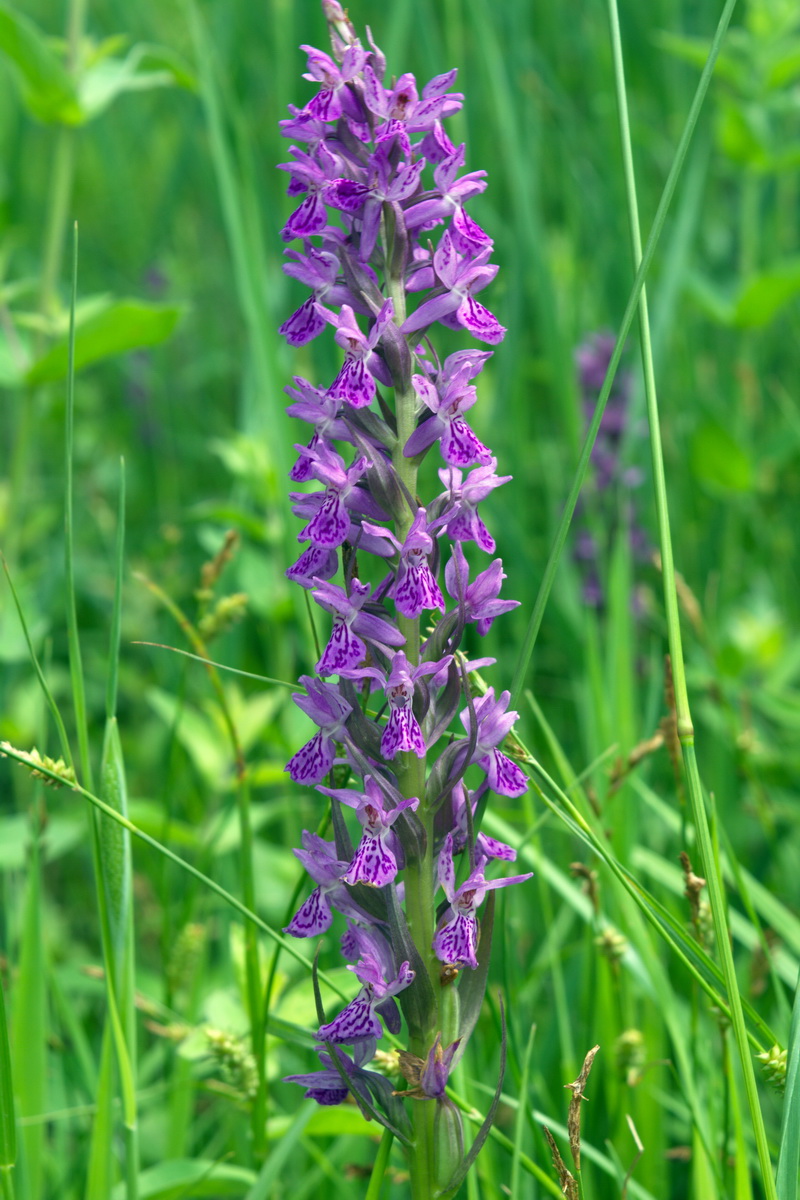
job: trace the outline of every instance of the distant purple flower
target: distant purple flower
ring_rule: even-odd
[[[311,786],[322,781],[332,766],[335,754],[334,741],[340,737],[352,708],[339,693],[336,687],[308,676],[302,676],[299,681],[307,689],[307,694],[293,694],[292,699],[319,727],[318,733],[294,755],[285,768],[294,782]]]
[[[531,877],[532,873],[509,878],[487,881],[483,872],[486,859],[482,857],[468,878],[459,888],[455,889],[455,872],[453,860],[453,839],[450,833],[446,839],[439,857],[439,881],[450,904],[436,932],[433,942],[433,950],[440,961],[449,964],[464,964],[476,970],[478,964],[476,954],[478,925],[475,913],[482,903],[487,891],[525,881]]]

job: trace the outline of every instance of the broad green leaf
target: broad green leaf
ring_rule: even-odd
[[[142,44],[133,47],[124,59],[105,57],[100,58],[83,72],[79,81],[79,94],[81,106],[87,121],[99,115],[122,93],[176,85],[191,89],[195,87],[194,80],[185,63],[176,55],[161,47]]]
[[[0,2],[0,50],[15,64],[20,82],[23,100],[31,115],[45,123],[59,123],[72,126],[81,124],[82,114],[73,83],[62,62],[50,47],[45,37],[35,24],[6,4]]]
[[[711,421],[707,421],[699,426],[692,439],[691,450],[691,464],[693,474],[698,480],[716,490],[739,492],[751,491],[753,484],[752,464],[746,453],[723,426]]]
[[[687,288],[691,296],[705,313],[712,319],[722,325],[729,325],[733,323],[734,317],[734,300],[729,289],[724,289],[704,276],[694,273],[688,273]]]
[[[75,368],[79,369],[104,359],[129,352],[137,348],[158,344],[171,336],[183,311],[179,307],[150,304],[136,300],[119,300],[107,309],[88,320],[77,330],[75,341]],[[68,361],[68,343],[66,337],[54,345],[29,369],[26,379],[29,384],[58,381],[66,376]]]
[[[768,85],[772,88],[779,89],[785,87],[796,79],[800,74],[800,39],[782,39],[775,59],[771,64],[767,78]]]
[[[216,720],[208,714],[188,704],[180,704],[176,698],[162,690],[152,687],[147,694],[148,702],[169,728],[175,727],[175,735],[210,788],[223,789],[226,785],[232,760],[230,746],[220,719]]]
[[[700,69],[704,68],[709,56],[710,42],[703,38],[678,35],[659,30],[655,38],[658,45],[672,55]],[[734,56],[722,52],[718,56],[714,72],[718,77],[736,86],[740,84],[742,77],[742,67]]]
[[[25,814],[10,814],[0,819],[0,872],[8,870],[23,871],[30,851],[32,837],[30,822]],[[70,851],[86,838],[85,823],[81,817],[56,814],[49,817],[41,848],[42,856],[45,862],[53,861]]]
[[[800,259],[792,259],[771,270],[752,277],[743,285],[734,309],[734,320],[737,325],[748,328],[755,328],[764,326],[774,319],[778,312],[800,294]]]
[[[722,104],[718,116],[716,129],[719,145],[724,154],[733,162],[739,165],[762,171],[769,167],[768,130],[764,128],[765,116],[763,108],[753,105],[747,107],[730,101]]]
[[[14,330],[0,327],[0,388],[14,388],[19,386],[23,383],[26,366],[26,353]]]
[[[216,1200],[221,1197],[245,1195],[255,1182],[256,1174],[244,1168],[199,1158],[166,1161],[140,1174],[138,1180],[138,1200],[189,1200],[193,1197],[212,1197]],[[126,1184],[118,1184],[111,1193],[111,1200],[125,1200],[127,1193]]]

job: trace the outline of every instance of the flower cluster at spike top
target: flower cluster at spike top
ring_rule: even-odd
[[[486,188],[485,171],[465,171],[465,147],[451,144],[444,123],[463,106],[452,70],[421,87],[409,73],[387,84],[385,59],[369,35],[365,49],[337,0],[323,0],[332,40],[332,55],[304,45],[315,94],[281,124],[291,141],[288,194],[299,201],[284,229],[288,274],[311,288],[311,295],[280,327],[290,346],[302,347],[330,327],[345,357],[334,379],[324,388],[295,377],[288,412],[311,426],[311,440],[298,446],[291,480],[320,486],[292,495],[302,550],[286,576],[310,592],[330,637],[295,701],[317,729],[286,765],[292,780],[331,797],[333,842],[308,832],[296,853],[315,886],[286,929],[294,937],[311,938],[329,930],[336,912],[347,922],[341,948],[361,986],[355,998],[318,1030],[322,1070],[291,1078],[322,1104],[338,1103],[350,1092],[364,1105],[386,1107],[387,1079],[368,1067],[383,1029],[399,1033],[403,1009],[415,1062],[412,1096],[444,1102],[445,1082],[483,993],[459,1014],[457,974],[477,970],[488,951],[476,915],[488,892],[530,877],[489,877],[516,852],[476,830],[489,791],[516,798],[528,788],[523,770],[500,748],[516,719],[507,692],[473,695],[469,672],[493,659],[466,660],[458,649],[469,623],[486,635],[494,619],[517,605],[500,597],[503,565],[496,557],[471,577],[465,542],[491,557],[496,547],[478,508],[509,476],[497,475],[497,461],[466,421],[478,397],[475,381],[493,352],[471,347],[439,359],[434,344],[434,325],[466,331],[485,345],[500,344],[506,330],[476,296],[495,277],[490,236],[466,213],[465,204]],[[441,491],[424,504],[417,497],[417,468],[433,446],[441,457]],[[362,829],[353,846],[341,809],[352,808]],[[376,585],[359,579],[359,566],[369,555]]]

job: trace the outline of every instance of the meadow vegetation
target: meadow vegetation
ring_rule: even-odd
[[[0,1197],[39,1200],[407,1196],[404,1158],[352,1104],[318,1108],[282,1077],[314,1069],[316,1016],[309,947],[280,935],[308,884],[291,848],[320,823],[320,797],[291,783],[283,768],[309,731],[289,692],[320,655],[308,605],[283,574],[298,553],[286,479],[300,435],[286,415],[283,388],[295,374],[323,384],[340,368],[332,339],[291,351],[275,331],[304,296],[282,272],[281,229],[290,214],[278,120],[310,97],[301,42],[326,47],[325,21],[315,2],[0,1],[0,543],[6,566],[0,604],[0,954],[8,1051],[0,1007]],[[517,608],[494,627],[480,650],[497,658],[491,682],[514,689],[531,790],[487,806],[483,831],[513,845],[529,883],[498,893],[489,988],[475,1035],[451,1083],[473,1130],[484,1117],[497,1084],[504,1005],[508,1063],[494,1129],[460,1194],[472,1200],[562,1195],[544,1127],[550,1130],[584,1200],[797,1200],[800,1139],[800,1008],[795,1000],[800,954],[800,595],[796,546],[800,484],[799,366],[800,20],[793,0],[741,0],[734,10],[646,276],[677,596],[704,820],[700,822],[678,728],[663,571],[640,326],[633,320],[615,385],[626,389],[611,485],[595,455],[562,547],[561,524],[598,392],[575,356],[595,333],[618,334],[635,278],[608,6],[466,0],[351,0],[353,22],[370,26],[391,67],[426,80],[457,65],[466,103],[452,125],[490,181],[470,211],[495,240],[492,308],[509,332],[483,373],[474,426],[515,480],[492,496],[492,527]],[[620,0],[619,22],[642,239],[646,244],[724,6],[716,1]],[[319,952],[321,1000],[333,1009],[352,988],[332,936]],[[580,1170],[569,1156],[567,1091],[598,1044],[582,1107]],[[554,544],[561,553],[544,609],[541,585]]]

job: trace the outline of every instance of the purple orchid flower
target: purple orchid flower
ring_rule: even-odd
[[[306,832],[299,855],[315,886],[286,929],[296,936],[315,936],[329,929],[337,911],[348,920],[341,949],[362,986],[353,1000],[318,1032],[322,1044],[354,1046],[353,1056],[323,1051],[320,1071],[288,1077],[320,1103],[338,1103],[351,1091],[365,1100],[370,1094],[394,1123],[389,1083],[365,1069],[383,1029],[399,1033],[403,1022],[395,997],[415,980],[409,961],[430,960],[431,931],[419,943],[419,923],[401,918],[431,904],[430,885],[437,874],[448,905],[432,940],[435,953],[447,963],[477,967],[478,909],[488,891],[529,877],[487,881],[484,871],[490,859],[513,861],[514,848],[475,832],[470,877],[457,889],[452,854],[468,849],[471,813],[489,788],[516,797],[529,785],[521,769],[498,749],[516,719],[506,693],[470,700],[465,676],[494,659],[467,659],[460,647],[467,622],[486,634],[494,619],[517,605],[499,598],[505,576],[499,558],[471,580],[463,541],[473,540],[491,555],[495,544],[478,513],[479,504],[509,478],[496,475],[497,462],[466,419],[478,397],[477,379],[492,350],[469,348],[440,358],[431,326],[467,331],[491,347],[501,342],[506,330],[476,297],[495,277],[491,237],[467,211],[487,186],[485,171],[466,171],[466,147],[453,145],[444,126],[463,103],[452,70],[433,79],[420,90],[413,75],[390,76],[368,30],[365,49],[339,0],[321,0],[331,35],[332,57],[308,46],[308,78],[318,89],[304,109],[292,108],[281,130],[290,140],[288,193],[301,203],[284,227],[283,238],[302,238],[302,249],[286,251],[286,273],[309,288],[309,298],[280,327],[290,345],[304,346],[330,324],[345,358],[328,389],[296,377],[288,412],[312,427],[309,445],[298,445],[292,480],[322,485],[291,494],[293,513],[302,520],[300,558],[286,571],[332,619],[332,632],[298,703],[318,727],[314,736],[286,765],[291,777],[329,796],[338,823],[341,803],[355,810],[362,832],[350,862],[340,860],[336,846]],[[435,1021],[426,986],[415,987],[403,1007],[411,1039],[428,1053],[408,1064],[413,1097],[435,1101],[437,1123],[445,1121],[455,1161],[463,1151],[459,1116],[446,1097],[446,1083],[459,1046]],[[424,507],[417,497],[419,463],[435,442],[443,455],[442,492]],[[466,701],[461,720],[469,737],[452,741],[430,773],[424,760]],[[385,561],[381,583],[362,583],[361,564],[369,554]],[[327,786],[338,748],[352,781],[347,788]],[[437,578],[441,545],[452,542],[443,577],[451,598],[448,612]],[[462,777],[474,763],[486,773],[479,788],[469,793]],[[382,688],[387,702],[375,718],[370,692]],[[439,611],[431,634],[421,627],[422,614]],[[435,794],[446,798],[434,813],[429,806]],[[381,579],[374,561],[366,578]]]
[[[371,593],[370,586],[352,578],[349,596],[341,587],[319,580],[311,594],[322,608],[334,615],[332,635],[315,669],[320,676],[343,673],[359,666],[367,655],[367,647],[360,634],[384,652],[389,653],[387,647],[404,645],[406,639],[402,633],[386,619],[363,611],[363,606]]]
[[[400,561],[394,583],[387,593],[394,601],[399,612],[410,618],[416,618],[426,609],[440,609],[443,613],[445,606],[443,596],[430,569],[428,560],[434,546],[433,539],[428,531],[429,527],[425,508],[420,507],[402,545],[391,531],[365,522],[363,526],[366,532],[390,541],[400,555]]]
[[[496,275],[497,267],[488,264],[491,245],[472,258],[460,255],[452,237],[446,229],[433,256],[433,272],[428,268],[421,268],[407,285],[409,291],[429,287],[437,280],[441,286],[441,291],[422,303],[406,320],[400,330],[406,334],[424,329],[436,321],[455,328],[463,327],[484,342],[496,344],[502,341],[506,331],[489,310],[475,300],[474,293],[488,285]]]
[[[300,205],[289,218],[281,233],[283,240],[288,242],[296,238],[306,239],[327,229],[328,218],[323,198],[323,192],[328,183],[339,174],[339,161],[323,141],[317,148],[313,156],[295,146],[290,146],[289,151],[295,161],[290,163],[280,164],[278,169],[286,171],[290,174],[289,195],[294,196],[307,193]]]
[[[391,300],[387,300],[382,307],[369,334],[365,336],[356,323],[352,308],[346,304],[342,306],[340,316],[320,305],[317,309],[323,317],[336,327],[336,341],[346,352],[345,362],[328,390],[328,395],[357,409],[369,406],[376,395],[376,378],[387,385],[391,384],[391,377],[382,361],[373,351],[393,317],[393,305]]]
[[[423,759],[427,753],[421,728],[412,710],[414,687],[417,680],[426,676],[435,676],[447,668],[452,660],[452,654],[436,662],[425,661],[414,668],[410,667],[404,651],[399,651],[393,656],[388,680],[378,668],[362,668],[349,673],[354,677],[371,677],[383,685],[390,708],[389,718],[381,739],[381,754],[385,760],[392,761],[399,752],[410,752]]]
[[[331,122],[346,114],[360,122],[363,116],[347,85],[363,71],[368,55],[356,41],[346,49],[340,68],[328,54],[305,44],[300,47],[308,53],[308,71],[303,77],[309,81],[321,84],[321,89],[306,106],[306,111],[326,122]]]
[[[305,1098],[314,1100],[322,1106],[332,1106],[344,1102],[350,1093],[332,1059],[333,1053],[343,1069],[352,1087],[365,1101],[369,1102],[371,1096],[379,1097],[391,1091],[391,1085],[385,1076],[363,1069],[374,1055],[374,1047],[368,1040],[355,1043],[352,1058],[339,1048],[327,1051],[321,1046],[316,1047],[323,1069],[313,1072],[284,1077],[284,1082],[296,1083],[306,1088]]]
[[[485,694],[473,702],[477,729],[476,745],[469,762],[478,764],[486,771],[489,788],[496,793],[512,797],[521,795],[528,789],[528,780],[517,764],[497,749],[517,720],[519,714],[514,711],[506,711],[510,696],[508,691],[502,692],[499,698],[495,699],[494,688],[490,687]],[[469,709],[465,709],[459,716],[468,735],[472,733],[472,716]]]
[[[424,159],[420,159],[416,164],[403,163],[395,173],[385,143],[372,159],[375,179],[369,184],[347,179],[335,179],[326,187],[325,200],[328,205],[351,216],[358,214],[361,224],[359,240],[359,255],[364,261],[368,260],[376,245],[385,204],[398,205],[412,197],[419,188],[420,176],[425,165]]]
[[[326,932],[332,924],[334,908],[353,922],[369,923],[372,919],[351,897],[341,878],[349,865],[337,859],[334,844],[326,842],[317,835],[308,831],[302,831],[303,849],[295,849],[294,853],[317,885],[283,931],[295,937],[314,937]]]
[[[365,456],[358,457],[347,469],[341,455],[323,445],[313,450],[301,446],[296,448],[307,455],[311,463],[310,470],[313,476],[327,485],[325,491],[311,494],[295,493],[291,495],[296,515],[314,514],[298,535],[298,541],[311,540],[314,545],[333,550],[346,540],[351,526],[349,507],[370,497],[352,495],[359,481],[370,464]]]
[[[324,390],[315,387],[301,377],[294,377],[294,387],[287,386],[284,390],[289,397],[295,397],[295,402],[287,406],[287,414],[305,421],[314,427],[314,433],[307,447],[300,449],[298,458],[290,473],[290,478],[295,482],[305,482],[313,478],[314,452],[323,453],[327,451],[333,452],[332,440],[350,441],[350,434],[344,421],[339,418],[339,403],[328,396]]]
[[[308,676],[302,676],[299,681],[306,689],[306,694],[293,694],[292,699],[319,727],[318,733],[294,755],[285,768],[294,782],[311,786],[320,782],[330,770],[335,756],[335,742],[341,735],[352,710],[350,704],[340,695],[336,686]]]
[[[371,113],[385,123],[376,132],[376,141],[397,138],[405,154],[410,154],[409,134],[431,131],[437,121],[458,111],[462,105],[463,97],[457,93],[446,94],[456,76],[455,70],[436,77],[424,86],[421,100],[418,94],[415,78],[409,73],[402,75],[390,89],[383,88],[371,66],[366,66],[364,73],[364,100]]]
[[[434,170],[435,193],[427,199],[423,199],[405,213],[406,229],[426,228],[432,222],[452,215],[451,234],[459,253],[475,255],[493,244],[492,240],[465,211],[463,203],[486,189],[485,171],[473,171],[458,178],[458,172],[465,164],[465,148],[463,144],[441,160]]]
[[[493,458],[487,464],[477,467],[465,478],[457,467],[442,468],[439,472],[439,477],[449,492],[451,508],[443,524],[443,531],[456,541],[475,541],[478,546],[487,553],[493,553],[497,546],[477,511],[477,507],[494,489],[511,480],[512,476],[499,476],[495,474],[497,460]]]
[[[442,456],[446,463],[455,467],[466,467],[479,463],[487,465],[492,461],[491,451],[484,445],[464,419],[463,413],[475,404],[478,390],[467,382],[482,369],[484,362],[492,352],[457,352],[447,358],[436,386],[423,375],[416,374],[411,377],[418,396],[434,415],[421,424],[409,438],[404,448],[404,456],[411,457],[420,453],[439,438]]]
[[[293,347],[300,347],[307,344],[322,332],[327,323],[317,307],[317,302],[324,304],[349,304],[351,308],[360,307],[348,288],[339,282],[340,266],[338,256],[333,250],[334,242],[330,242],[331,249],[313,247],[307,240],[304,245],[304,253],[294,250],[286,250],[286,254],[292,261],[285,263],[283,267],[284,273],[297,279],[312,290],[312,294],[279,328],[278,332],[286,338],[288,344]]]
[[[320,1027],[317,1036],[323,1041],[338,1044],[356,1044],[365,1040],[370,1044],[381,1036],[382,1028],[374,1010],[384,1001],[396,995],[410,985],[416,975],[407,961],[402,963],[396,977],[390,981],[386,980],[382,963],[370,954],[366,954],[355,966],[348,965],[348,970],[352,970],[363,985],[358,994],[333,1021]]]
[[[456,541],[453,547],[453,553],[445,568],[445,585],[450,596],[458,602],[463,611],[465,622],[475,622],[479,635],[485,636],[496,617],[519,606],[520,602],[513,600],[499,600],[501,585],[506,576],[502,569],[502,559],[495,559],[486,570],[477,575],[473,582],[469,583],[469,568],[460,542]]]
[[[487,891],[525,881],[533,876],[530,872],[516,877],[487,881],[482,871],[487,859],[481,858],[468,878],[459,888],[455,889],[455,872],[453,858],[453,834],[448,834],[439,857],[438,873],[439,881],[450,904],[442,919],[433,940],[433,950],[439,960],[447,964],[465,964],[475,970],[478,965],[476,954],[478,930],[478,924],[475,913],[482,903]]]
[[[458,853],[468,845],[467,791],[461,780],[452,789],[451,798],[453,821],[453,850]],[[499,859],[505,861],[516,861],[517,851],[509,845],[480,832],[475,835],[475,851],[477,856],[489,859]],[[474,814],[481,796],[488,788],[488,782],[484,781],[470,795],[469,803]]]
[[[370,887],[383,887],[394,880],[398,871],[398,863],[396,853],[398,846],[391,827],[401,812],[408,808],[417,809],[419,802],[418,798],[403,799],[395,808],[387,811],[384,807],[383,793],[371,775],[364,778],[365,792],[355,793],[346,789],[332,789],[320,786],[318,790],[355,809],[363,829],[363,834],[352,861],[341,877],[345,883],[352,885],[362,883]]]
[[[312,588],[319,579],[325,580],[331,578],[336,572],[338,568],[338,559],[336,550],[312,544],[302,553],[297,561],[285,571],[286,578],[308,589]]]

